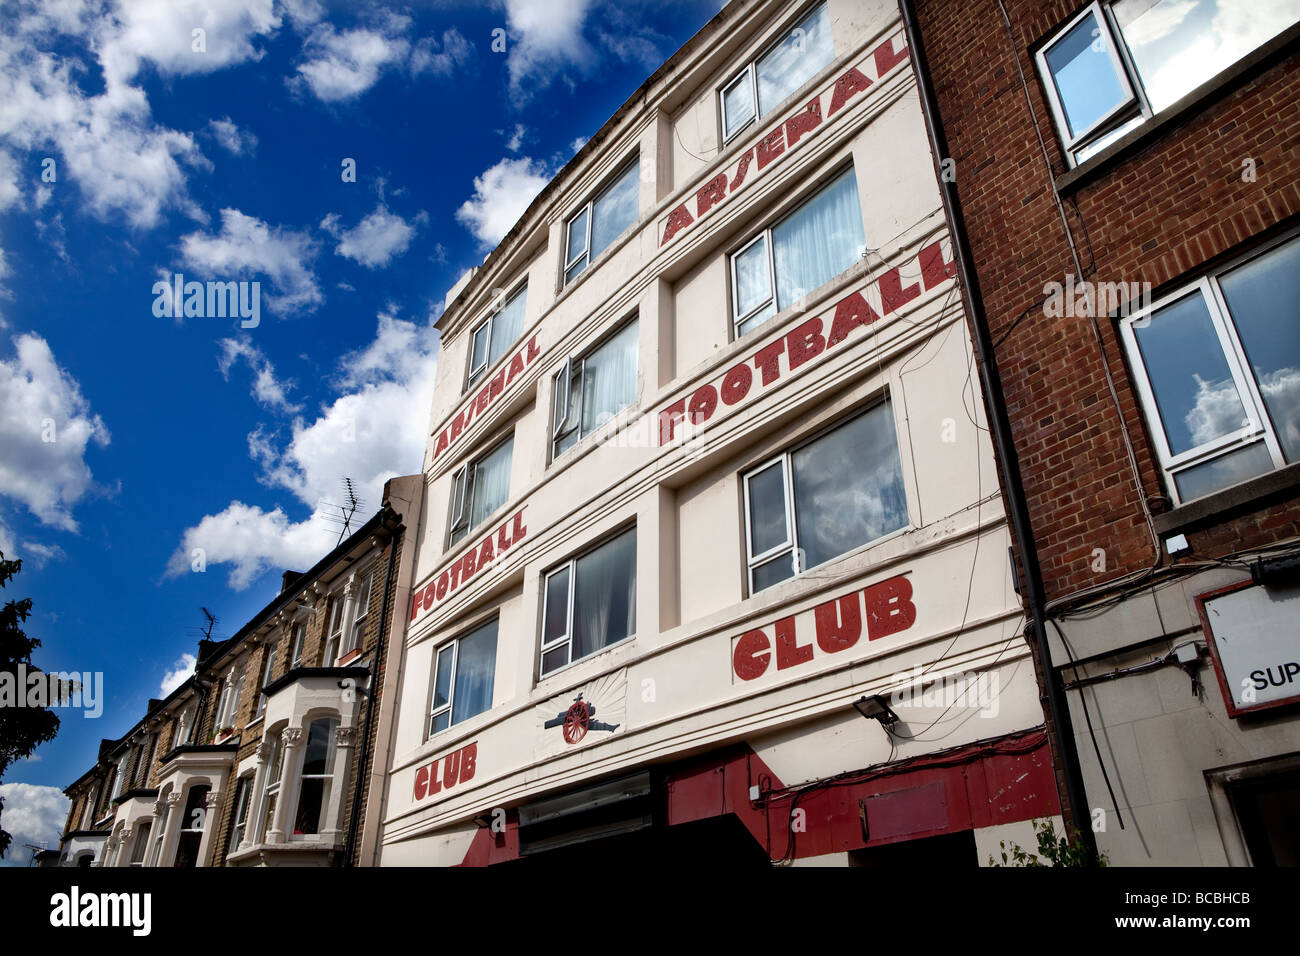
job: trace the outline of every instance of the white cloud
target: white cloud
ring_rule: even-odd
[[[43,845],[49,849],[57,850],[70,807],[70,800],[56,787],[15,782],[0,784],[0,798],[3,802],[3,828],[13,837],[4,861],[7,865],[28,865],[32,856],[26,845]]]
[[[506,146],[507,151],[517,153],[520,149],[528,132],[527,128],[521,123],[516,123],[508,135]]]
[[[273,365],[257,347],[245,337],[238,339],[229,338],[219,341],[221,352],[218,358],[218,366],[224,379],[229,380],[230,368],[241,358],[253,373],[252,395],[261,405],[269,410],[291,414],[301,411],[301,406],[288,401],[287,392],[295,387],[291,380],[280,381],[277,377]]]
[[[383,25],[373,29],[362,27],[339,32],[326,22],[314,28],[304,45],[305,61],[298,66],[296,81],[299,86],[304,85],[319,99],[326,102],[336,102],[356,97],[372,87],[386,69],[404,62],[410,52],[410,42],[403,35],[410,25],[410,18],[390,14]]]
[[[185,652],[164,674],[159,687],[159,698],[165,698],[178,688],[186,680],[194,673],[196,665],[196,655]]]
[[[221,146],[229,152],[237,156],[255,151],[258,143],[257,137],[250,131],[240,129],[229,117],[210,121],[209,127],[214,137]]]
[[[583,27],[592,0],[505,0],[508,39],[507,66],[512,99],[517,106],[528,102],[535,93],[546,86],[567,67],[574,66],[584,71],[594,64],[595,54],[583,35]]]
[[[5,29],[0,35],[0,141],[21,158],[55,158],[57,182],[74,181],[91,213],[103,219],[119,215],[135,228],[153,227],[167,209],[175,208],[202,222],[204,213],[187,197],[185,165],[204,169],[208,164],[190,135],[156,124],[137,76],[147,62],[162,76],[207,73],[262,56],[258,43],[281,25],[271,0],[132,0],[127,4],[21,1],[10,5]],[[82,90],[81,77],[103,77],[103,89],[89,96]],[[197,52],[191,30],[203,28],[205,49]],[[0,201],[13,194],[0,185]]]
[[[14,338],[15,354],[11,360],[0,360],[0,449],[0,490],[27,507],[42,523],[68,531],[78,530],[72,508],[93,489],[93,477],[84,457],[89,443],[105,447],[111,439],[103,420],[91,410],[75,379],[57,364],[46,340],[30,332]]]
[[[394,258],[406,250],[416,231],[415,227],[399,216],[391,213],[382,203],[352,229],[340,229],[338,214],[330,214],[321,223],[321,228],[337,240],[336,254],[353,260],[368,268],[384,267]],[[419,214],[411,221],[418,224],[426,220],[425,214]]]
[[[474,179],[474,195],[459,207],[455,217],[485,246],[494,246],[517,222],[533,199],[549,181],[551,175],[545,164],[527,157],[504,158]]]
[[[186,531],[166,570],[169,577],[189,571],[192,548],[204,548],[206,563],[230,565],[229,584],[236,589],[246,588],[262,574],[273,568],[306,567],[318,560],[337,540],[337,530],[315,515],[322,501],[336,500],[341,477],[352,477],[362,499],[374,506],[380,501],[385,480],[419,470],[424,450],[423,426],[430,407],[436,363],[437,337],[431,321],[423,324],[401,319],[390,311],[379,314],[376,336],[368,346],[342,357],[331,383],[339,395],[321,408],[315,420],[295,419],[289,441],[281,447],[260,428],[249,436],[250,457],[261,465],[263,484],[290,491],[300,503],[313,510],[313,517],[295,522],[280,505],[268,511],[236,501]]]
[[[454,27],[444,31],[440,44],[432,37],[425,37],[416,43],[411,53],[409,66],[412,77],[427,72],[437,76],[446,77],[465,67],[472,58],[473,48],[467,39]]]
[[[265,222],[232,208],[221,210],[222,226],[220,233],[212,234],[197,231],[182,237],[180,241],[181,258],[186,267],[205,271],[204,281],[221,281],[268,276],[278,293],[263,298],[268,308],[285,314],[314,310],[325,300],[310,266],[317,252],[316,245],[306,233],[270,226]]]

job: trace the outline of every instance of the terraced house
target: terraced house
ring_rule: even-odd
[[[419,478],[395,478],[386,485],[384,507],[306,573],[284,572],[282,591],[257,615],[229,639],[200,641],[195,673],[164,700],[152,700],[140,721],[119,740],[102,742],[98,764],[65,791],[73,802],[62,842],[63,865],[138,866],[358,865],[374,854],[378,836],[376,802],[384,779],[376,742],[385,740],[384,679],[398,575],[407,561],[404,517],[412,511],[421,487]]]
[[[1059,810],[999,485],[939,188],[900,10],[893,0],[734,1],[644,83],[540,194],[500,245],[447,295],[413,564],[399,598],[406,624],[380,860],[383,865],[578,864],[643,857],[879,865],[904,852],[911,861],[975,866],[1004,838]]]
[[[1061,752],[1077,751],[1082,786],[1074,816],[1095,828],[1097,844],[1114,865],[1295,865],[1300,858],[1300,626],[1300,502],[1300,1],[1277,0],[905,0],[920,33],[939,152],[952,162],[956,234],[980,291],[971,320],[1004,384],[996,395],[1009,420],[1011,453],[1003,468],[1022,477],[1033,543],[1025,558],[1027,609],[1051,639],[1046,674],[1069,698]]]

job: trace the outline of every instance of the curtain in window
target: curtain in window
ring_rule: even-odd
[[[493,365],[504,356],[518,339],[523,327],[524,310],[526,289],[519,292],[507,302],[492,320],[491,348],[487,361],[488,366]]]
[[[513,437],[499,446],[476,465],[470,514],[469,528],[475,527],[504,504],[508,497]]]
[[[834,58],[826,5],[822,4],[792,30],[788,36],[757,63],[759,113],[764,115],[794,93]]]
[[[813,291],[861,259],[866,249],[854,169],[850,168],[772,230],[777,286],[778,310],[784,310],[801,297]]]
[[[629,636],[635,632],[636,532],[632,529],[575,561],[572,661],[578,659]]]
[[[492,706],[498,626],[498,622],[493,620],[462,638],[459,645],[456,666],[456,678],[451,721],[454,724],[487,710]]]
[[[582,435],[591,432],[635,400],[637,387],[637,365],[638,351],[637,322],[632,321],[584,361],[582,389]]]
[[[637,220],[638,208],[639,162],[633,164],[593,203],[593,216],[591,226],[590,261],[595,258]]]
[[[803,567],[812,568],[906,525],[907,516],[900,461],[889,402],[877,406],[791,454],[794,485],[795,516],[799,546],[805,551]]]

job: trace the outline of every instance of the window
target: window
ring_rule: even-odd
[[[217,734],[233,725],[244,680],[242,670],[238,671],[232,670],[223,684],[223,688],[220,697],[216,717],[216,729]]]
[[[238,781],[234,803],[235,813],[230,840],[229,852],[236,852],[242,844],[247,827],[247,822],[252,789],[252,781],[250,776],[241,776]]]
[[[289,669],[296,669],[303,666],[303,654],[307,627],[304,621],[294,622],[291,632],[292,638]],[[268,664],[264,683],[270,682],[271,670]],[[274,650],[272,650],[270,659],[274,660]]]
[[[176,853],[175,866],[179,868],[193,868],[201,864],[199,857],[208,814],[207,799],[211,786],[204,784],[196,784],[189,789],[180,825],[180,835]]]
[[[907,526],[908,518],[891,403],[886,400],[802,445],[765,462],[744,475],[748,569],[752,594],[845,554],[865,544]]]
[[[128,754],[124,752],[118,759],[114,767],[113,776],[114,781],[109,801],[115,800],[122,790],[125,782],[125,773]]]
[[[173,746],[179,746],[189,744],[192,725],[192,719],[193,715],[190,709],[186,708],[181,713],[177,719],[176,729]]]
[[[862,259],[866,248],[854,169],[850,167],[785,218],[753,238],[731,257],[734,332],[739,338]]]
[[[523,328],[524,311],[527,287],[525,285],[503,302],[498,310],[474,331],[471,344],[470,372],[468,382],[471,387],[501,358],[519,338]]]
[[[551,571],[545,576],[541,665],[543,675],[632,636],[635,631],[636,595],[636,529],[632,528],[607,542]]]
[[[145,787],[148,783],[156,751],[157,735],[153,735],[146,742],[146,746],[141,749],[141,759],[136,772],[136,786]]]
[[[480,458],[461,467],[453,476],[452,503],[449,536],[449,547],[454,546],[504,504],[509,496],[510,474],[513,438],[509,438]]]
[[[1293,238],[1176,292],[1122,322],[1121,329],[1135,371],[1139,391],[1169,490],[1177,503],[1186,502],[1300,460],[1300,330],[1295,321],[1295,303],[1300,301],[1300,239]]]
[[[134,837],[131,854],[129,861],[129,867],[141,867],[144,863],[146,852],[148,851],[152,825],[152,821],[145,821],[138,824],[136,833]]]
[[[451,726],[490,709],[493,696],[498,629],[498,622],[494,619],[439,649],[436,660],[429,725],[430,736]]]
[[[637,321],[633,320],[611,337],[581,358],[569,358],[554,378],[553,457],[557,457],[637,399],[638,352]]]
[[[727,83],[720,93],[722,108],[724,142],[728,141],[786,100],[830,63],[834,56],[826,3],[821,3],[802,19],[771,48]]]
[[[566,225],[566,253],[564,277],[565,284],[573,280],[638,218],[639,192],[639,158],[623,169],[613,181],[569,219]]]
[[[330,602],[327,636],[322,650],[321,667],[332,667],[338,658],[344,624],[345,600],[344,592],[340,591],[331,597]]]
[[[279,731],[269,735],[269,743],[270,751],[266,757],[262,801],[262,812],[259,830],[260,839],[264,842],[274,826],[276,809],[279,797],[283,767],[284,746]]]
[[[329,827],[327,817],[335,763],[335,732],[339,722],[337,717],[325,717],[313,720],[308,729],[294,830],[295,834],[318,834]]]
[[[266,686],[271,683],[276,655],[276,649],[274,645],[268,644],[265,651],[262,677],[259,687],[259,694],[254,717],[259,717],[264,714],[267,701],[265,690]],[[301,647],[296,650],[301,654]]]
[[[1067,23],[1037,54],[1037,62],[1070,164],[1082,162],[1300,20],[1300,0],[1279,0],[1258,11],[1244,0],[1107,0],[1093,3]]]
[[[356,589],[353,600],[353,617],[349,630],[349,637],[344,652],[350,652],[363,646],[365,625],[368,618],[370,601],[374,575],[373,568],[361,573],[354,585]]]

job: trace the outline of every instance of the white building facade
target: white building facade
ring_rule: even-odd
[[[545,189],[498,248],[448,295],[414,560],[396,600],[405,617],[379,861],[386,866],[582,861],[633,853],[722,854],[737,861],[877,865],[904,846],[912,858],[975,866],[1059,808],[993,457],[939,192],[898,9],[890,0],[732,3],[654,74]]]

